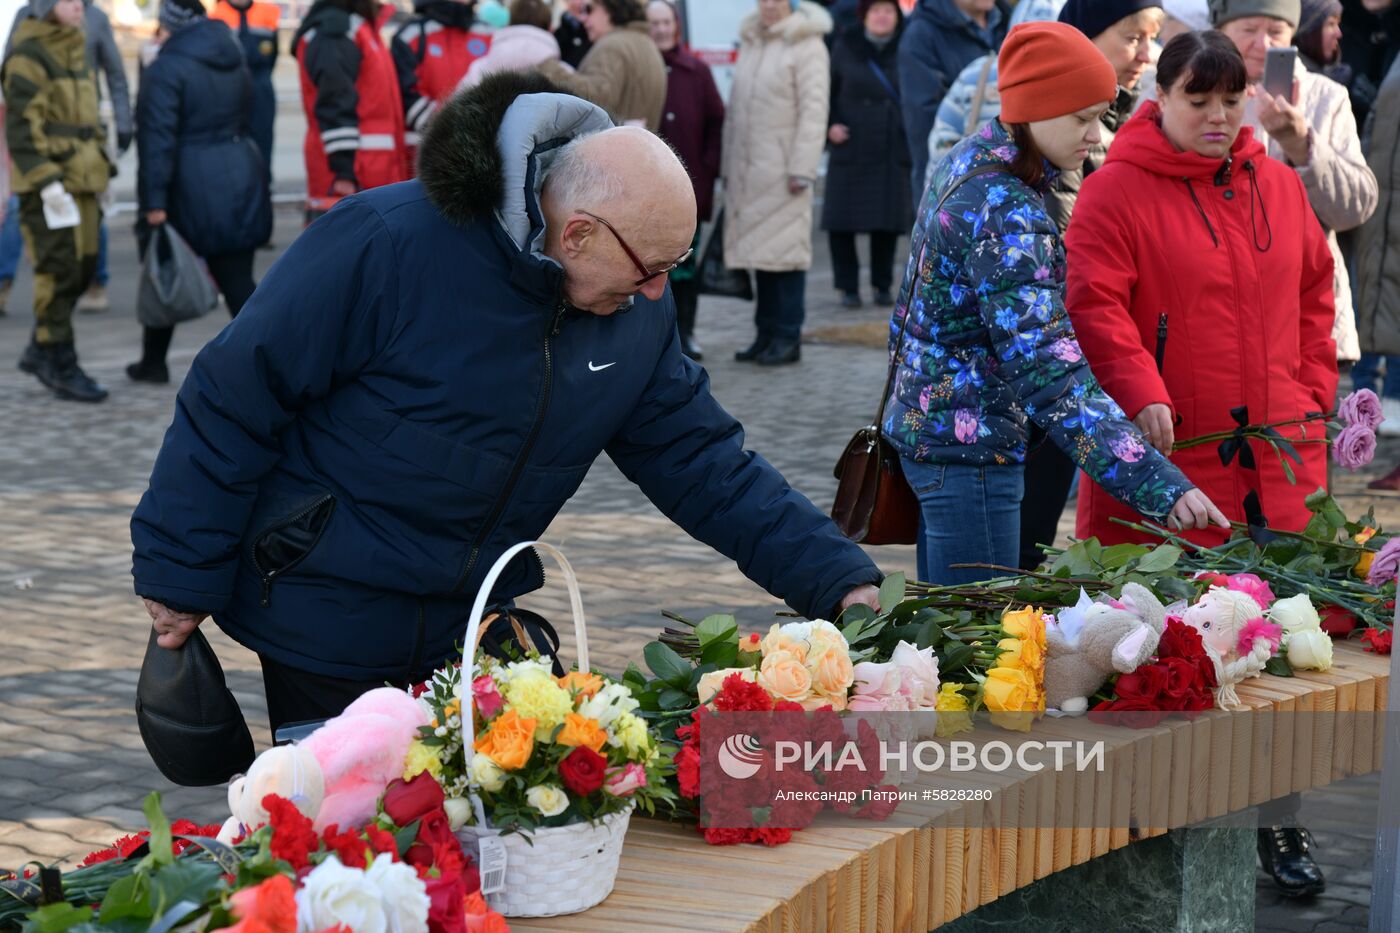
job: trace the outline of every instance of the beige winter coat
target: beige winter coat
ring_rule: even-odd
[[[1380,209],[1362,227],[1356,249],[1357,323],[1362,351],[1400,356],[1400,58],[1397,58],[1382,84],[1370,117],[1368,160],[1379,181],[1382,198]]]
[[[577,72],[558,61],[542,61],[536,68],[554,83],[570,93],[586,98],[608,111],[617,123],[642,123],[654,133],[659,129],[665,102],[667,82],[665,62],[651,38],[645,22],[632,22],[611,31],[594,44],[579,66]]]
[[[1335,234],[1361,226],[1376,209],[1378,194],[1376,179],[1362,152],[1358,131],[1346,88],[1329,78],[1310,72],[1299,62],[1295,73],[1299,83],[1299,106],[1312,132],[1310,164],[1296,169],[1307,190],[1310,204],[1326,231],[1334,260],[1334,287],[1336,299],[1336,319],[1333,332],[1339,360],[1358,360],[1360,352],[1347,268]],[[1285,161],[1281,147],[1264,133],[1258,122],[1256,101],[1252,97],[1246,107],[1245,123],[1254,127],[1256,137],[1267,144],[1270,156]]]
[[[829,55],[822,37],[833,28],[831,16],[817,4],[804,0],[797,9],[771,29],[762,27],[757,11],[746,18],[740,28],[741,43],[724,128],[722,167],[725,203],[724,252],[728,266],[775,272],[805,270],[811,265],[812,184],[796,195],[789,193],[788,181],[791,176],[815,183],[826,136],[829,95]]]

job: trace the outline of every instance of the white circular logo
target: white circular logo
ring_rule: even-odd
[[[760,769],[763,757],[761,743],[754,736],[746,734],[737,734],[727,737],[720,747],[717,756],[721,770],[730,778],[741,780],[751,777]]]

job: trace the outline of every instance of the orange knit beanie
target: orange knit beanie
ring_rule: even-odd
[[[1006,123],[1027,123],[1051,119],[1113,100],[1117,93],[1117,77],[1113,67],[1095,45],[1078,28],[1057,22],[1029,22],[1014,27],[1003,42],[998,61],[998,87],[1001,103],[1001,120]]]

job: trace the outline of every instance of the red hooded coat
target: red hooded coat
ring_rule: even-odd
[[[1237,427],[1232,410],[1245,405],[1250,424],[1277,421],[1333,410],[1338,377],[1331,331],[1334,318],[1333,260],[1297,172],[1270,158],[1247,126],[1239,134],[1228,163],[1175,149],[1161,131],[1157,103],[1149,102],[1117,135],[1104,167],[1086,179],[1067,237],[1068,263],[1067,306],[1082,349],[1102,386],[1133,418],[1152,402],[1171,406],[1179,440]],[[1292,464],[1298,483],[1290,483],[1271,448],[1254,443],[1255,470],[1244,469],[1237,458],[1224,466],[1215,443],[1178,451],[1170,458],[1230,519],[1244,522],[1246,494],[1255,490],[1271,527],[1300,531],[1310,517],[1303,499],[1326,482],[1326,445],[1297,443],[1304,464]],[[1138,518],[1092,483],[1081,483],[1076,534],[1097,536],[1106,544],[1142,538],[1109,518]],[[1225,534],[1216,530],[1186,536],[1202,543],[1219,543]],[[1281,429],[1291,441],[1303,436],[1300,427]],[[1320,425],[1308,425],[1307,436],[1322,437]]]

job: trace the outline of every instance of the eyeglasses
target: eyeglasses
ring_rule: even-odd
[[[639,288],[649,282],[672,271],[690,258],[694,251],[693,247],[687,250],[679,258],[660,269],[654,271],[650,271],[636,253],[626,242],[614,226],[605,219],[590,212],[581,209],[576,211],[599,222],[610,231],[628,257],[643,277],[634,283],[634,287]]]

